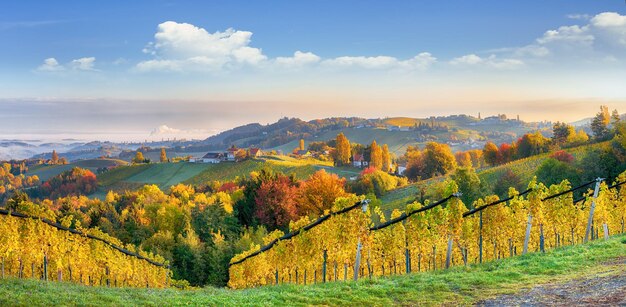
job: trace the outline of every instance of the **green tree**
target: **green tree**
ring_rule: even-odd
[[[481,197],[481,181],[475,171],[473,167],[463,167],[457,169],[452,177],[453,180],[457,183],[459,190],[462,194],[461,199],[465,204],[470,205],[476,200]]]
[[[570,163],[560,161],[554,158],[549,158],[543,162],[537,170],[536,174],[538,181],[543,183],[547,186],[560,183],[562,180],[567,179],[574,185],[577,185],[579,181],[579,171]]]
[[[610,132],[608,128],[610,121],[609,111],[607,106],[600,106],[600,112],[596,114],[591,123],[591,129],[593,133],[595,139],[600,141],[608,139],[610,136]]]
[[[576,133],[574,127],[563,122],[556,122],[553,126],[553,133],[552,140],[554,144],[559,145],[563,145],[567,143]]]
[[[382,152],[381,148],[377,144],[375,140],[371,143],[370,149],[371,147],[370,160],[370,167],[373,167],[379,170],[382,169],[382,163],[383,165],[382,156]]]

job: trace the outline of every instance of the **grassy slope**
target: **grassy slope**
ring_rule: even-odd
[[[199,174],[208,168],[209,164],[202,164],[179,162],[181,163],[159,163],[136,165],[119,167],[98,176],[100,190],[95,196],[101,196],[109,190],[120,191],[127,189],[133,189],[146,184],[154,184],[165,190],[171,186],[193,177]]]
[[[297,159],[284,156],[278,157],[265,157],[255,160],[251,160],[235,163],[230,162],[215,164],[191,163],[182,162],[178,163],[157,163],[119,167],[98,176],[100,188],[95,197],[103,197],[108,190],[120,191],[134,189],[145,184],[156,184],[163,190],[167,190],[170,186],[180,183],[199,185],[213,180],[226,181],[234,180],[238,177],[248,176],[250,172],[257,171],[265,167],[288,174],[293,174],[300,179],[305,179],[315,172],[321,169],[346,177],[357,175],[359,170],[348,168],[334,168],[330,162],[325,162],[313,159]]]
[[[223,163],[211,165],[205,170],[196,176],[183,182],[191,184],[201,184],[211,180],[218,180],[223,181],[236,179],[238,177],[248,176],[250,172],[257,171],[263,168],[267,168],[287,174],[293,174],[299,179],[305,179],[320,169],[324,169],[328,172],[335,173],[343,177],[353,176],[358,174],[358,170],[351,168],[336,168],[332,167],[332,163],[311,159],[297,159],[284,156],[278,157],[263,157],[259,159],[235,163]]]
[[[26,175],[29,176],[37,175],[41,180],[46,180],[63,172],[71,169],[74,167],[79,167],[83,168],[88,169],[95,173],[98,168],[111,166],[124,165],[129,164],[126,162],[121,160],[115,159],[89,159],[87,160],[81,160],[70,163],[66,165],[38,165],[30,167]]]
[[[426,304],[430,305],[451,304],[471,304],[483,299],[506,293],[514,293],[541,283],[566,281],[572,279],[594,276],[598,274],[615,275],[626,274],[626,267],[621,259],[610,266],[605,262],[626,257],[626,235],[620,235],[606,241],[602,240],[583,245],[565,247],[543,254],[536,253],[467,267],[456,267],[452,269],[350,282],[338,282],[305,286],[285,285],[243,290],[235,290],[208,288],[195,291],[139,289],[115,289],[96,287],[88,287],[65,283],[43,283],[39,281],[10,279],[0,281],[0,305],[89,305],[93,306],[112,305],[149,305],[153,306],[186,305],[225,305],[230,306],[253,305],[361,305],[373,306]]]
[[[481,182],[488,186],[493,186],[497,181],[508,169],[519,176],[521,182],[526,183],[530,182],[538,167],[549,157],[550,153],[538,155],[515,161],[502,165],[486,169],[478,172]],[[414,200],[418,192],[418,185],[428,186],[433,183],[441,181],[445,177],[439,177],[420,182],[419,184],[411,184],[407,186],[390,191],[385,195],[381,199],[383,203],[382,208],[385,212],[390,212],[394,209],[404,210],[406,204]],[[597,143],[599,144],[586,145],[568,149],[565,150],[572,154],[578,162],[583,157],[583,153],[587,151],[591,148],[597,148],[609,146],[609,142]]]

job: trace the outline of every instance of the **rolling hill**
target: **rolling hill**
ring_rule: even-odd
[[[524,188],[532,179],[540,165],[549,157],[551,153],[546,153],[514,161],[502,165],[476,170],[482,184],[488,187],[493,187],[499,179],[509,170],[518,176]],[[420,187],[427,188],[433,184],[444,180],[446,176],[440,176],[401,187],[391,191],[381,197],[382,204],[381,208],[388,216],[393,209],[397,209],[404,210],[407,204],[413,202],[418,194]],[[609,146],[609,142],[598,143],[571,148],[565,150],[574,156],[575,160],[578,161],[583,157],[584,153],[591,149]]]
[[[228,162],[215,164],[191,163],[187,162],[169,163],[158,163],[122,166],[116,168],[102,174],[98,175],[99,191],[93,196],[102,198],[108,190],[119,191],[134,189],[146,184],[155,184],[161,189],[166,191],[173,185],[180,183],[196,185],[201,185],[213,180],[224,181],[230,181],[242,177],[247,176],[252,172],[266,168],[288,174],[293,174],[299,179],[305,179],[320,169],[346,177],[358,175],[358,170],[351,168],[334,168],[331,163],[312,159],[297,159],[285,156],[266,156],[258,159],[248,160],[242,162],[232,163]]]
[[[95,159],[79,160],[63,165],[43,165],[45,164],[31,166],[26,174],[28,176],[37,175],[42,182],[63,172],[71,169],[75,167],[85,168],[91,170],[95,174],[98,168],[104,168],[128,165],[128,162],[116,159],[110,159],[107,158],[103,159]]]

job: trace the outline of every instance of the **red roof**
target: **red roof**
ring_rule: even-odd
[[[251,148],[250,150],[250,154],[252,155],[256,155],[260,150],[259,148]]]
[[[353,157],[353,161],[357,162],[362,161],[364,161],[364,159],[363,155],[359,154],[354,154]]]

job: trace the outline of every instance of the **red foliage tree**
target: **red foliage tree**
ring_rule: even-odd
[[[567,163],[571,163],[575,160],[574,159],[573,155],[570,154],[565,151],[561,150],[560,151],[554,152],[554,153],[550,155],[550,157],[559,161]]]
[[[290,221],[297,219],[297,208],[296,204],[297,194],[297,188],[293,181],[287,176],[279,175],[271,180],[262,182],[256,193],[255,201],[256,207],[255,216],[259,222],[265,225],[270,229],[283,228],[288,225]]]

